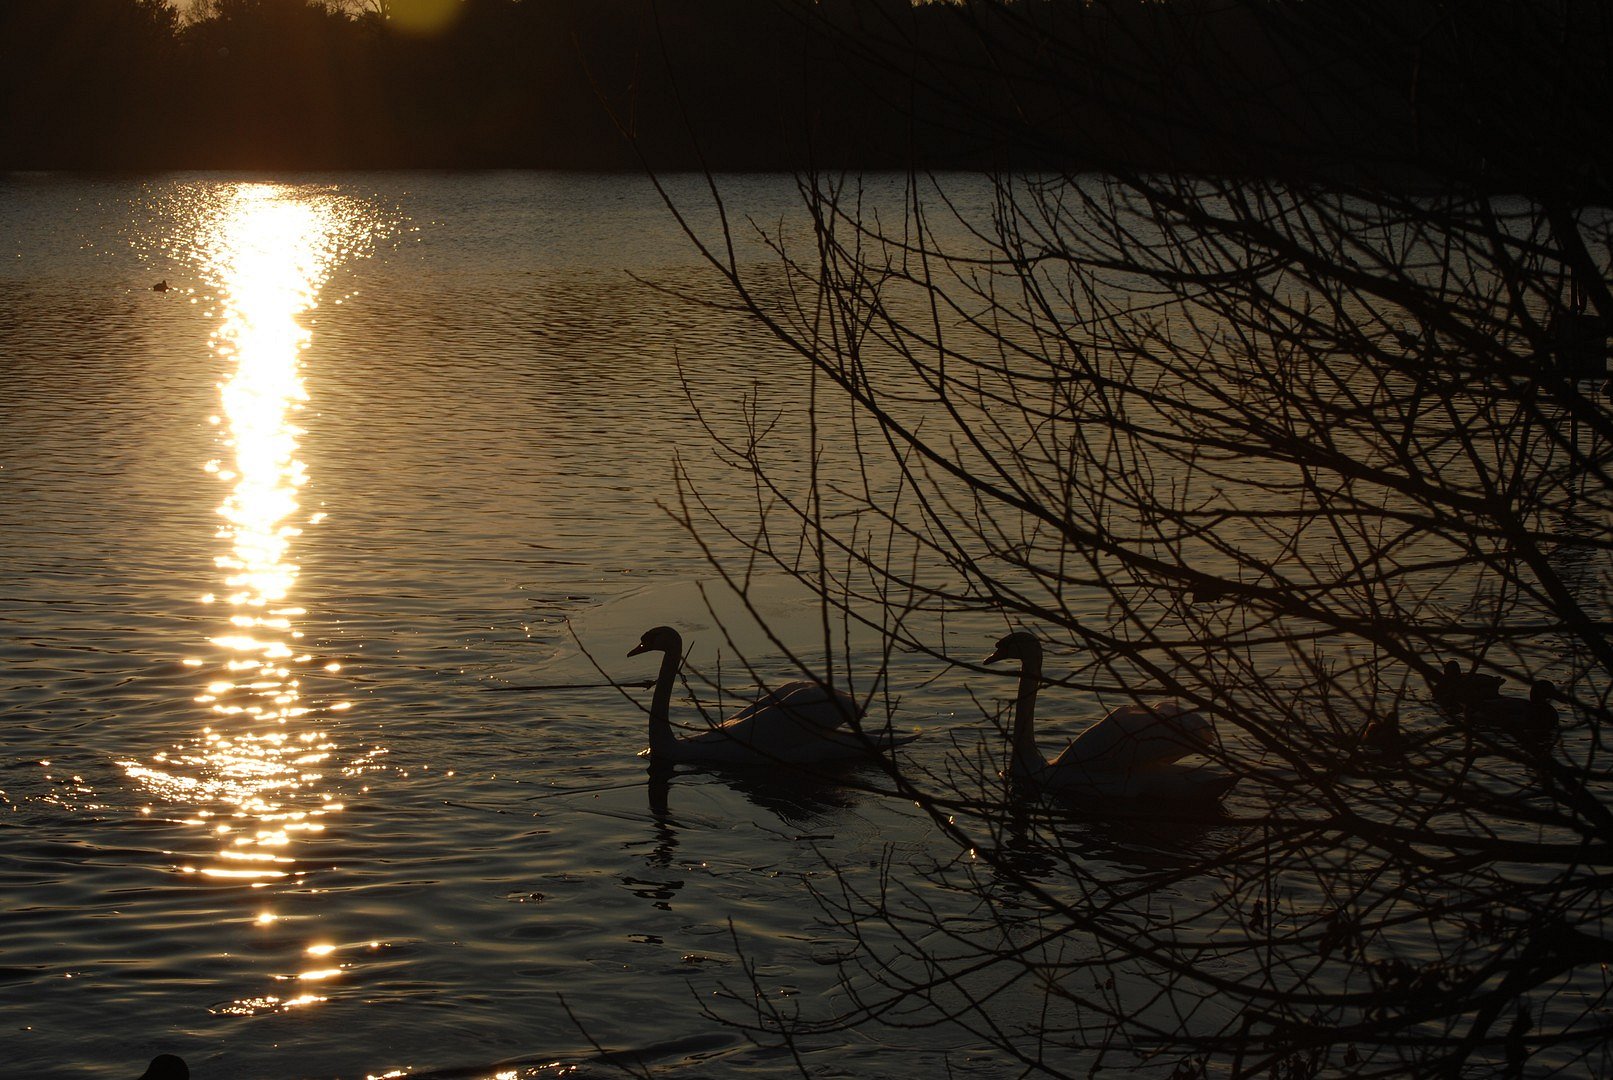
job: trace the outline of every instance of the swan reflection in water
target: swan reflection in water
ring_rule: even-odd
[[[854,807],[858,801],[858,778],[871,768],[866,763],[850,762],[820,767],[812,773],[793,771],[786,773],[765,766],[733,766],[679,774],[670,763],[652,763],[646,781],[650,827],[646,864],[656,873],[654,879],[625,875],[621,881],[635,896],[652,901],[654,907],[667,910],[685,883],[683,877],[672,878],[682,834],[692,826],[679,822],[671,808],[674,779],[681,775],[693,780],[691,787],[721,786],[739,792],[752,804],[771,813],[792,829],[816,830],[824,827],[836,812]]]
[[[670,814],[668,795],[673,771],[670,766],[651,767],[647,784],[652,832],[651,848],[645,859],[651,867],[663,873],[673,867],[675,854],[679,845],[678,826]],[[623,877],[623,884],[638,897],[651,900],[654,906],[663,910],[671,910],[670,902],[684,885],[683,879],[647,880],[628,875]]]
[[[1176,813],[1095,815],[1077,806],[1055,804],[1028,806],[1022,798],[1010,798],[992,810],[1004,824],[994,832],[995,844],[990,861],[995,882],[1012,893],[1022,892],[1028,883],[1046,883],[1074,872],[1089,874],[1092,864],[1103,863],[1130,876],[1172,875],[1203,863],[1207,850],[1223,843],[1235,843],[1239,834],[1230,815],[1213,806],[1191,814]]]

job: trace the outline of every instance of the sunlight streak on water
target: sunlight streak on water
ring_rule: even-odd
[[[199,599],[224,609],[209,657],[185,661],[205,672],[205,683],[194,699],[210,716],[198,739],[148,763],[124,762],[126,773],[155,797],[186,808],[185,822],[205,828],[216,849],[179,867],[185,872],[258,887],[299,873],[292,840],[324,831],[324,818],[342,807],[325,773],[336,744],[315,715],[348,707],[345,701],[305,704],[300,669],[315,659],[302,651],[297,621],[306,612],[292,599],[299,573],[294,550],[306,523],[325,514],[303,516],[300,495],[309,478],[298,448],[303,429],[295,421],[308,399],[301,359],[313,336],[303,321],[337,262],[363,248],[362,220],[335,198],[269,184],[243,183],[218,190],[193,216],[198,231],[190,243],[200,272],[216,293],[220,323],[210,339],[213,351],[229,368],[220,388],[220,415],[209,418],[220,430],[224,455],[204,467],[229,487],[218,510],[219,590]]]

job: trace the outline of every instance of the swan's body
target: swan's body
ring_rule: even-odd
[[[1177,764],[1181,758],[1212,746],[1216,735],[1209,719],[1174,701],[1120,706],[1087,728],[1053,759],[1044,760],[1034,744],[1034,705],[1041,677],[1042,653],[1040,644],[1031,633],[1015,632],[999,640],[987,663],[1015,657],[1022,662],[1009,771],[1010,778],[1038,789],[1082,797],[1137,800],[1216,801],[1234,785],[1237,779],[1210,770]]]
[[[1500,688],[1505,679],[1501,676],[1471,672],[1463,673],[1455,660],[1446,661],[1440,675],[1431,682],[1431,692],[1436,703],[1447,709],[1460,710],[1483,705],[1500,697]]]
[[[653,692],[649,723],[649,756],[656,761],[738,765],[801,764],[839,760],[866,755],[871,750],[892,745],[892,741],[861,736],[848,722],[862,717],[863,711],[849,694],[815,682],[799,681],[782,684],[715,727],[684,737],[675,735],[668,717],[672,690],[682,659],[682,639],[676,630],[663,626],[648,630],[628,656],[659,650],[665,654]]]
[[[1534,681],[1528,698],[1501,695],[1469,706],[1467,713],[1469,720],[1475,723],[1488,724],[1527,734],[1538,734],[1555,731],[1558,721],[1558,713],[1551,701],[1557,694],[1555,685],[1549,680],[1539,679]]]

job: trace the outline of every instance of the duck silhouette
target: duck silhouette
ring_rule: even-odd
[[[168,291],[169,287],[165,278],[152,286],[152,291],[163,292]]]
[[[179,1056],[164,1053],[159,1055],[152,1060],[139,1080],[189,1080],[190,1073],[187,1065]]]
[[[1440,673],[1430,684],[1433,698],[1441,707],[1456,711],[1479,706],[1500,696],[1500,688],[1504,680],[1502,676],[1462,671],[1456,660],[1449,660],[1444,665]]]
[[[1384,715],[1370,720],[1362,731],[1359,740],[1360,747],[1386,755],[1398,754],[1401,748],[1402,741],[1398,711],[1392,710]]]
[[[1468,716],[1471,722],[1491,725],[1521,734],[1541,735],[1556,731],[1559,711],[1550,703],[1559,696],[1555,683],[1545,679],[1537,679],[1532,683],[1529,697],[1499,696],[1473,704],[1468,708]]]

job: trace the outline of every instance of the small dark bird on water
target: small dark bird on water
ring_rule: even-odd
[[[152,291],[167,292],[169,287],[165,278],[152,286]]]
[[[189,1071],[185,1062],[178,1056],[164,1053],[153,1059],[145,1072],[138,1080],[189,1080]]]
[[[1401,736],[1398,711],[1391,711],[1382,717],[1372,720],[1367,724],[1360,737],[1360,744],[1365,748],[1384,754],[1397,754],[1401,748]]]
[[[1473,672],[1463,673],[1455,659],[1446,662],[1440,675],[1431,681],[1432,696],[1439,705],[1447,709],[1459,710],[1474,707],[1499,697],[1504,677]]]

